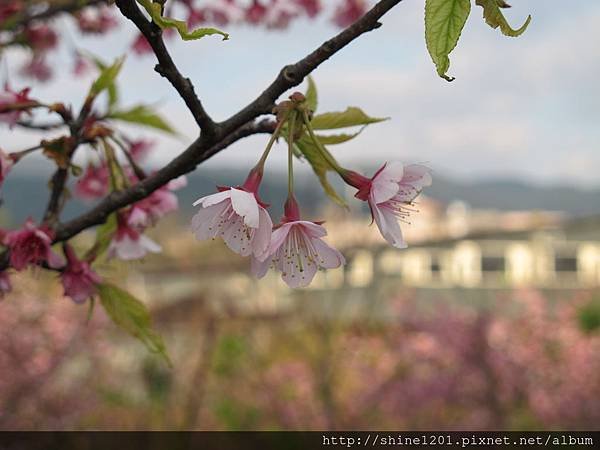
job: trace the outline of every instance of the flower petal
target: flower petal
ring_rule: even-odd
[[[230,197],[230,190],[225,190],[217,193],[202,197],[194,202],[192,206],[196,206],[201,203],[203,207],[207,207],[221,202],[226,199]]]
[[[381,203],[393,197],[398,191],[398,184],[402,178],[404,171],[404,165],[400,162],[395,161],[388,163],[373,177],[371,187],[370,195],[375,203]]]
[[[263,208],[259,206],[259,224],[252,241],[252,249],[253,255],[261,261],[266,259],[269,254],[269,246],[271,241],[272,229],[273,226],[272,221],[267,211]]]
[[[251,228],[258,228],[259,224],[259,215],[258,204],[254,195],[254,194],[241,190],[232,188],[230,191],[231,193],[231,200],[233,208],[236,213],[244,218],[244,223]]]
[[[336,249],[328,245],[327,243],[320,239],[313,239],[312,243],[317,253],[318,265],[323,268],[330,269],[337,268],[345,264],[345,259],[343,255]]]
[[[393,213],[385,210],[386,209],[375,206],[371,207],[375,221],[383,237],[393,246],[397,248],[406,248],[407,244],[403,239],[402,233],[396,217]]]

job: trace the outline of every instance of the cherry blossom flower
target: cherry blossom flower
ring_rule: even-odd
[[[248,7],[245,13],[246,21],[252,24],[257,24],[261,22],[264,18],[264,17],[267,12],[267,8],[258,0],[253,0],[252,4]]]
[[[267,28],[278,29],[283,29],[287,27],[292,19],[301,14],[301,8],[297,3],[290,0],[279,0],[270,7],[265,14],[264,21]]]
[[[77,180],[75,187],[75,195],[85,200],[95,200],[104,197],[108,192],[110,174],[106,165],[96,166],[91,164],[86,167],[84,174]]]
[[[206,7],[203,12],[208,21],[216,24],[222,26],[232,23],[236,23],[242,21],[245,14],[243,9],[232,0],[216,0]]]
[[[123,260],[133,260],[143,258],[148,252],[153,253],[158,253],[162,251],[161,246],[145,235],[138,229],[130,226],[122,216],[118,217],[118,226],[117,231],[110,244],[107,253],[109,258],[117,258]]]
[[[6,84],[3,92],[0,92],[0,111],[4,108],[15,106],[23,106],[33,101],[28,96],[30,88],[26,88],[18,92],[15,92]],[[0,121],[8,124],[11,128],[20,120],[22,115],[29,112],[25,109],[20,109],[18,110],[0,112]]]
[[[129,142],[129,152],[134,161],[139,162],[143,161],[147,156],[150,151],[153,147],[155,143],[154,141],[146,139],[141,139]]]
[[[261,261],[266,258],[272,230],[272,220],[257,195],[257,191],[262,174],[258,171],[252,170],[243,186],[235,188],[231,187],[220,188],[220,192],[198,199],[193,205],[200,205],[201,209],[193,218],[191,228],[198,240],[204,240],[221,237],[231,250],[243,256],[253,255]]]
[[[52,71],[50,67],[47,63],[44,57],[39,55],[35,55],[32,59],[22,67],[21,66],[20,74],[26,77],[32,78],[39,81],[44,82],[49,80],[52,75]]]
[[[28,219],[22,229],[8,232],[4,238],[4,244],[8,246],[10,250],[10,262],[12,267],[18,271],[22,270],[29,264],[35,265],[45,261],[52,268],[59,268],[64,264],[64,260],[50,248],[54,235],[52,231],[45,226],[40,227],[36,227],[32,220]]]
[[[2,271],[1,273],[0,271],[0,298],[1,298],[12,290],[12,285],[8,274],[6,271]]]
[[[304,9],[309,17],[314,17],[321,11],[321,7],[320,0],[295,0],[296,3]]]
[[[7,175],[11,170],[14,163],[14,159],[10,155],[6,153],[0,148],[0,188],[1,188]]]
[[[49,50],[57,46],[58,40],[58,35],[53,29],[46,25],[40,25],[30,26],[25,29],[23,34],[28,44],[36,51],[41,52]]]
[[[187,180],[185,176],[181,176],[171,181],[155,191],[147,197],[140,201],[134,204],[130,211],[127,222],[129,226],[136,228],[144,228],[153,224],[165,215],[178,209],[178,201],[177,197],[172,191],[179,189],[187,185]]]
[[[65,253],[67,260],[67,264],[64,271],[60,275],[61,280],[64,290],[64,295],[70,297],[75,303],[81,303],[85,301],[96,293],[96,285],[103,281],[97,273],[93,271],[88,262],[79,260],[71,247],[67,244],[65,247]]]
[[[152,52],[152,48],[147,40],[144,35],[140,33],[133,42],[131,46],[133,50],[136,54],[141,55],[147,54]]]
[[[118,22],[110,13],[106,8],[96,9],[97,10],[91,9],[85,10],[77,15],[77,22],[80,31],[85,34],[102,34],[117,26]]]
[[[263,261],[253,258],[251,264],[251,272],[259,278],[263,277],[270,266],[282,273],[282,279],[292,288],[304,287],[310,284],[318,269],[330,269],[337,268],[345,264],[345,259],[339,251],[330,246],[321,239],[327,235],[325,228],[317,223],[301,220],[298,207],[296,202],[291,196],[285,204],[285,214],[281,224],[274,229],[268,251],[268,257]]]
[[[431,185],[432,180],[429,167],[416,164],[405,166],[399,162],[385,163],[370,180],[356,172],[348,171],[341,173],[345,181],[358,189],[356,197],[368,203],[373,217],[383,237],[393,246],[399,248],[405,248],[407,245],[403,238],[398,221],[405,221],[409,214],[413,211],[410,207],[413,201],[425,187]]]
[[[344,28],[350,25],[364,15],[367,10],[367,6],[364,0],[345,0],[344,3],[338,6],[334,14],[333,22],[339,27]]]

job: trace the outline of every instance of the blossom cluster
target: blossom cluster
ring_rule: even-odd
[[[253,26],[263,26],[269,29],[284,29],[294,20],[304,17],[313,18],[322,12],[324,3],[320,0],[201,0],[173,0],[166,3],[165,15],[182,15],[189,27],[212,25],[222,26],[246,23]],[[50,52],[57,49],[60,41],[59,26],[57,22],[43,18],[35,19],[36,14],[44,10],[44,2],[29,2],[25,0],[5,0],[0,6],[0,46],[18,45],[30,49],[30,57],[20,70],[20,74],[40,81],[46,81],[51,78],[54,66]],[[97,35],[106,34],[118,26],[117,16],[111,7],[98,3],[86,6],[73,1],[74,12],[72,18],[78,31],[83,35]],[[361,17],[366,11],[368,5],[366,0],[337,0],[331,20],[336,26],[345,27]],[[87,69],[87,63],[78,50],[72,50],[74,58],[73,73],[77,75],[84,73]],[[132,48],[138,54],[150,52],[150,47],[143,35],[139,34],[133,41]],[[173,29],[168,29],[166,34],[172,34]]]
[[[293,142],[305,126],[314,139],[306,108],[305,99],[302,94],[296,93],[276,108],[279,120],[277,127],[260,161],[251,171],[243,185],[235,187],[220,187],[217,193],[198,199],[193,206],[201,206],[191,223],[191,229],[199,241],[220,237],[233,252],[251,257],[251,272],[261,279],[271,267],[282,274],[282,278],[291,288],[304,287],[310,284],[318,269],[334,269],[346,264],[343,255],[323,240],[327,233],[321,222],[306,221],[301,218],[299,206],[293,192]],[[405,221],[410,213],[415,211],[413,201],[425,187],[432,183],[430,168],[419,164],[405,165],[399,162],[386,163],[370,178],[353,171],[341,168],[334,160],[331,165],[347,184],[357,189],[356,198],[367,202],[374,220],[385,240],[398,249],[406,247],[398,221]],[[288,170],[289,184],[288,197],[284,206],[284,216],[275,226],[259,196],[259,187],[263,174],[263,167],[272,145],[285,126],[288,131],[289,162]],[[299,130],[294,130],[299,118],[303,123]],[[331,160],[331,156],[324,152],[324,158]]]
[[[90,160],[85,168],[74,166],[70,160],[73,143],[72,137],[66,136],[53,140],[42,141],[40,145],[21,152],[7,153],[0,149],[0,189],[15,164],[30,151],[41,150],[63,170],[69,170],[78,175],[73,191],[75,196],[85,201],[100,201],[113,190],[137,184],[146,176],[141,167],[154,144],[147,140],[130,140],[116,133],[111,127],[92,112],[82,121],[78,139],[92,145],[92,149],[103,144],[105,152]],[[8,250],[10,267],[14,270],[21,271],[31,267],[41,267],[58,272],[66,295],[76,302],[80,303],[95,295],[97,286],[103,279],[93,270],[92,265],[104,244],[98,243],[81,258],[68,243],[62,245],[63,257],[53,249],[55,234],[52,225],[52,215],[47,215],[38,226],[30,217],[20,229],[7,231],[0,229],[0,243]],[[129,260],[142,258],[149,252],[158,253],[162,248],[143,233],[146,229],[156,224],[159,219],[178,208],[178,199],[174,192],[186,185],[186,177],[179,177],[159,188],[144,198],[116,212],[109,223],[108,241],[105,245],[108,257]],[[0,122],[12,127],[18,123],[35,108],[43,107],[64,117],[67,126],[72,117],[71,111],[60,104],[46,105],[30,97],[28,88],[16,92],[6,85],[4,91],[0,92]],[[11,282],[8,271],[0,271],[0,297],[11,290]],[[123,158],[117,158],[109,140],[119,145],[124,153]]]

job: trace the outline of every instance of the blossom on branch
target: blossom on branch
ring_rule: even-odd
[[[345,264],[345,259],[339,251],[325,243],[322,239],[327,233],[324,227],[317,223],[301,220],[297,203],[291,196],[285,204],[285,214],[281,224],[275,227],[271,239],[268,252],[268,257],[262,261],[256,258],[252,258],[251,267],[253,274],[259,278],[263,277],[270,266],[282,273],[282,279],[292,288],[304,287],[310,284],[318,269],[332,269],[337,268]]]
[[[102,281],[101,277],[91,268],[89,263],[78,259],[70,245],[64,245],[65,253],[67,260],[67,264],[60,276],[64,291],[64,295],[70,297],[75,303],[81,303],[85,301],[96,293],[96,285]]]
[[[8,232],[4,238],[3,242],[10,250],[10,264],[14,269],[19,271],[25,268],[29,265],[36,265],[45,262],[52,268],[59,268],[64,265],[64,260],[52,250],[51,246],[54,235],[52,231],[46,226],[36,227],[32,219],[28,219],[22,229]]]
[[[361,200],[367,201],[373,218],[377,225],[383,237],[393,246],[399,248],[405,248],[407,245],[403,238],[398,221],[406,221],[412,210],[413,201],[426,186],[430,186],[432,182],[431,170],[425,166],[416,164],[405,166],[399,162],[391,162],[383,165],[371,179],[365,177],[353,171],[345,171],[342,175],[347,183],[359,189],[355,196]]]
[[[231,250],[243,256],[253,255],[261,261],[266,258],[272,230],[272,220],[258,197],[257,190],[262,176],[253,170],[244,185],[237,188],[230,187],[220,188],[218,193],[200,198],[193,205],[200,205],[201,209],[193,218],[191,229],[198,240],[204,240],[221,237]]]

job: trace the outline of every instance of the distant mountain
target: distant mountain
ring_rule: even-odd
[[[585,190],[567,186],[543,187],[530,185],[517,181],[464,182],[436,176],[433,185],[427,191],[428,196],[443,203],[462,200],[474,208],[509,210],[545,210],[562,211],[574,216],[600,214],[600,189]],[[12,172],[7,179],[2,191],[3,203],[0,214],[2,221],[17,224],[31,216],[38,220],[47,201],[49,193],[46,187],[48,177],[43,175],[21,174]],[[213,192],[216,184],[225,185],[238,185],[243,181],[247,171],[236,169],[201,169],[189,176],[187,187],[178,192],[183,217],[191,217],[193,209],[190,205],[199,197]],[[321,207],[326,198],[322,193],[319,183],[312,176],[298,173],[296,183],[297,196],[304,208],[313,211]],[[266,202],[271,204],[272,215],[277,219],[281,214],[281,207],[287,191],[287,181],[283,174],[271,174],[264,179],[261,191]],[[67,219],[80,213],[89,206],[75,199],[67,204],[63,217]],[[331,180],[340,192],[351,193],[332,175]]]

